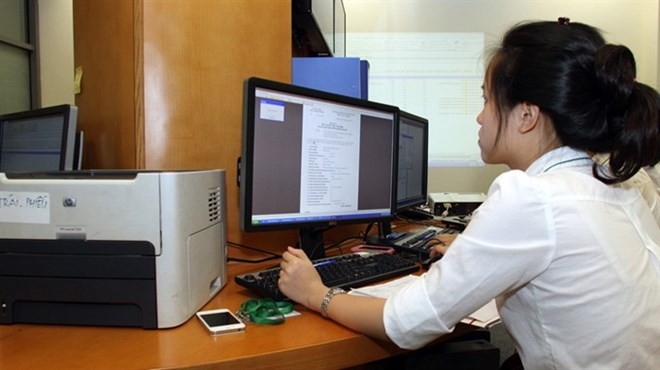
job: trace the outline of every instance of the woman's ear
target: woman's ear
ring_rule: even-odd
[[[524,103],[520,103],[519,119],[519,123],[518,128],[519,133],[524,134],[534,130],[538,124],[540,119],[540,109],[537,105],[531,104],[527,102],[522,102]]]

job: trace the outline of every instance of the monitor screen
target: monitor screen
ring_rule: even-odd
[[[240,178],[240,222],[242,230],[250,232],[284,229],[298,229],[300,237],[300,246],[312,259],[324,256],[322,229],[338,224],[370,222],[392,219],[396,208],[396,152],[398,137],[398,108],[364,100],[257,78],[246,79],[244,94],[243,133]]]
[[[397,212],[426,203],[427,199],[428,157],[428,119],[400,110],[399,120],[398,167],[397,202]]]
[[[76,138],[77,107],[70,105],[62,105],[28,111],[0,115],[0,172],[24,172],[69,170],[76,169],[74,157]]]

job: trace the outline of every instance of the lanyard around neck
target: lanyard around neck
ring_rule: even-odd
[[[583,156],[585,157],[580,157],[564,160],[553,164],[543,170],[542,172],[545,173],[552,169],[556,167],[567,163],[574,162],[582,160],[591,160],[593,159],[587,156]]]

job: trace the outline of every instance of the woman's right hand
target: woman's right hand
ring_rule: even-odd
[[[430,254],[431,258],[437,255],[444,255],[447,251],[454,240],[458,234],[445,233],[437,235],[435,239],[437,239],[440,243],[436,244]]]

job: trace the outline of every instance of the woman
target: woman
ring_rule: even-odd
[[[634,57],[626,47],[606,44],[596,28],[562,19],[558,22],[537,22],[521,24],[508,31],[489,62],[483,87],[485,104],[478,118],[480,152],[485,163],[504,163],[512,169],[494,180],[486,200],[473,215],[470,224],[425,276],[386,300],[346,295],[324,286],[304,253],[291,247],[284,254],[278,286],[288,297],[344,325],[374,337],[390,340],[403,348],[416,349],[451,330],[462,319],[496,296],[501,319],[513,338],[525,369],[657,368],[660,349],[660,228],[639,190],[616,185],[633,177],[641,167],[656,165],[660,156],[658,108],[660,98],[655,90],[635,81]],[[591,154],[610,153],[607,167],[593,162]]]

